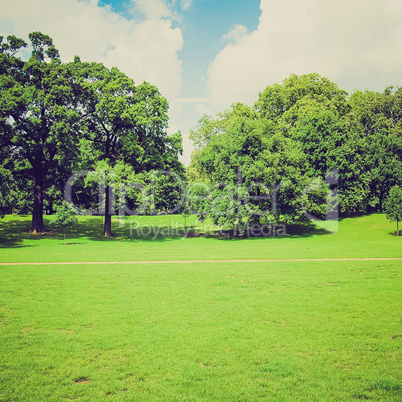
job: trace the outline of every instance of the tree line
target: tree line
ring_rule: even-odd
[[[97,172],[112,171],[122,180],[149,182],[149,173],[154,169],[173,171],[184,178],[185,171],[177,156],[182,152],[182,140],[180,132],[170,136],[166,134],[168,103],[155,86],[145,82],[139,85],[116,68],[107,69],[102,63],[82,62],[78,56],[71,63],[62,63],[59,53],[50,37],[39,32],[34,32],[29,35],[33,54],[25,62],[17,54],[28,45],[25,41],[10,35],[5,42],[1,37],[0,54],[0,71],[1,189],[1,205],[3,213],[32,213],[31,233],[44,232],[43,212],[52,213],[56,205],[61,204],[64,194],[64,186],[71,174],[78,171],[89,170]],[[75,185],[76,203],[88,206],[94,202],[94,190],[90,178],[79,180]],[[104,197],[105,223],[104,232],[106,236],[111,236],[111,223],[110,186],[107,178],[105,185]],[[160,210],[164,209],[171,200],[171,193],[165,197],[161,194],[158,200]],[[170,183],[164,183],[167,191]]]
[[[195,146],[190,165],[186,170],[178,159],[183,150],[181,132],[168,136],[168,103],[155,86],[145,82],[139,85],[116,68],[107,69],[102,63],[83,62],[77,55],[72,62],[63,63],[51,38],[39,32],[29,34],[31,54],[25,61],[19,55],[29,44],[13,35],[0,39],[0,213],[32,213],[31,232],[44,232],[43,213],[52,214],[65,198],[65,184],[76,173],[70,202],[84,210],[105,215],[104,235],[111,236],[111,218],[123,198],[125,211],[146,214],[180,212],[186,215],[194,212],[201,219],[210,218],[218,225],[233,225],[266,221],[293,221],[309,215],[324,218],[339,209],[345,215],[360,212],[381,211],[392,187],[402,184],[402,88],[387,87],[383,92],[357,91],[349,95],[334,83],[318,74],[292,75],[279,84],[270,85],[261,93],[253,106],[236,103],[229,109],[215,116],[204,115],[190,134]]]
[[[393,187],[402,183],[402,88],[387,87],[382,93],[370,91],[356,91],[350,96],[328,79],[317,74],[309,74],[301,76],[292,75],[279,84],[270,85],[260,94],[253,107],[238,103],[216,116],[205,115],[190,135],[196,146],[188,172],[190,183],[205,182],[208,187],[194,186],[193,194],[202,193],[208,195],[198,209],[221,225],[232,225],[246,221],[259,223],[261,219],[276,220],[280,217],[288,221],[299,219],[307,214],[324,219],[333,208],[338,208],[342,215],[364,212],[383,211],[384,203]],[[336,186],[337,191],[330,191]]]

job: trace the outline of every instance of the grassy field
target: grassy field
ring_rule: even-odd
[[[402,261],[206,262],[172,264],[127,264],[0,266],[0,400],[94,400],[106,398],[113,400],[228,400],[239,401],[264,399],[276,401],[306,400],[373,400],[400,401],[402,396],[401,355],[402,327],[401,273]],[[283,237],[225,240],[209,238],[160,237],[153,242],[149,236],[129,237],[129,227],[115,227],[116,237],[108,239],[101,238],[101,218],[83,218],[80,227],[71,232],[65,247],[61,233],[32,236],[23,231],[29,227],[29,218],[6,217],[0,229],[0,262],[149,261],[227,259],[256,259],[402,257],[402,239],[395,237],[395,226],[387,222],[383,214],[341,220],[338,234],[323,234],[311,228],[288,228],[290,235]],[[172,227],[182,224],[182,218],[162,217],[143,217],[140,221],[141,227],[149,227],[155,223]],[[200,225],[193,219],[191,226]]]
[[[103,261],[139,261],[227,259],[278,259],[301,258],[365,258],[402,257],[401,238],[396,238],[396,225],[387,221],[384,215],[373,214],[361,217],[344,219],[339,224],[339,233],[327,234],[308,226],[287,228],[287,236],[274,236],[266,238],[232,239],[202,238],[186,238],[177,234],[184,223],[182,216],[132,217],[132,236],[130,236],[130,220],[124,221],[124,227],[120,227],[117,218],[113,223],[116,236],[112,238],[102,237],[102,217],[80,217],[80,223],[68,235],[67,246],[63,246],[63,233],[49,233],[45,235],[30,235],[27,231],[30,226],[30,217],[20,217],[8,216],[0,224],[0,262],[49,262],[64,261],[68,262]],[[193,229],[203,230],[204,226],[193,217],[188,224]],[[160,235],[155,237],[155,225],[171,236]],[[51,229],[51,225],[46,226]]]

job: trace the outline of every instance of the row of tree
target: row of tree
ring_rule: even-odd
[[[218,225],[232,225],[265,221],[294,220],[310,215],[329,219],[336,216],[338,194],[340,211],[345,214],[361,211],[381,211],[391,188],[402,183],[402,88],[386,88],[383,93],[356,91],[350,96],[333,82],[316,74],[290,76],[281,83],[269,86],[261,94],[253,107],[238,103],[214,117],[205,115],[190,135],[196,147],[187,173],[177,157],[182,151],[182,134],[167,135],[168,103],[155,86],[145,82],[138,85],[116,68],[109,69],[99,63],[82,62],[77,56],[71,63],[63,63],[50,37],[39,32],[29,34],[32,52],[27,61],[18,56],[28,44],[14,35],[0,41],[0,213],[32,213],[32,232],[44,232],[43,212],[52,213],[65,197],[65,186],[71,176],[76,173],[70,201],[82,210],[105,215],[104,235],[111,236],[111,216],[124,204],[123,212],[148,214],[177,212],[198,214],[201,220],[209,216]]]
[[[112,171],[118,166],[117,173],[121,179],[149,181],[147,175],[154,169],[173,171],[184,178],[184,169],[177,156],[182,152],[181,133],[170,136],[166,134],[168,103],[155,86],[145,82],[139,86],[116,68],[109,69],[99,63],[82,62],[77,56],[71,63],[63,63],[50,37],[39,32],[29,34],[32,50],[31,57],[24,61],[17,54],[28,45],[26,41],[10,35],[5,42],[3,37],[0,42],[0,153],[1,161],[0,204],[3,213],[32,211],[32,232],[44,232],[43,211],[53,212],[55,206],[63,201],[65,183],[72,174],[81,170]],[[91,180],[80,180],[75,185],[75,192],[81,204],[90,204],[94,197]],[[104,195],[105,225],[104,232],[106,236],[111,235],[111,188],[106,178]],[[165,197],[161,196],[159,200],[160,211],[166,207]],[[31,193],[33,188],[33,204]]]
[[[382,211],[384,202],[392,187],[402,183],[402,88],[387,87],[383,93],[355,91],[350,97],[333,82],[314,73],[302,76],[292,75],[279,84],[267,87],[260,95],[253,108],[239,103],[214,117],[205,115],[191,133],[196,149],[193,155],[189,173],[190,182],[204,182],[208,187],[208,194],[200,209],[204,216],[209,216],[218,224],[232,224],[246,222],[257,222],[261,219],[277,220],[279,215],[286,220],[298,219],[307,213],[322,218],[327,216],[335,206],[334,187],[336,183],[341,213],[348,214],[360,211]]]

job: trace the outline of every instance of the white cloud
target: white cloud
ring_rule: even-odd
[[[168,16],[169,11],[162,0],[136,0],[148,18],[144,20],[128,19],[114,12],[108,7],[100,7],[97,0],[82,1],[78,0],[12,0],[3,5],[0,20],[0,35],[14,34],[28,41],[28,33],[39,30],[53,38],[55,46],[59,49],[63,61],[72,61],[75,54],[80,56],[83,61],[99,61],[109,67],[116,66],[139,84],[145,80],[157,86],[161,93],[171,102],[170,115],[173,121],[180,111],[174,108],[173,100],[179,95],[181,87],[181,72],[182,68],[178,53],[184,44],[180,28],[172,29],[170,20],[162,18]],[[151,4],[156,7],[151,11]]]
[[[247,35],[248,31],[246,26],[242,25],[237,25],[227,33],[222,36],[222,39],[225,40],[232,42],[238,43]]]
[[[179,103],[184,104],[192,104],[205,103],[209,102],[209,98],[195,97],[191,97],[193,98],[178,98],[175,100]]]
[[[172,16],[171,10],[167,6],[164,0],[132,0],[137,10],[144,14],[146,19],[156,19],[167,18]]]
[[[192,5],[193,1],[194,0],[181,0],[181,6],[184,11],[186,11],[190,9]]]
[[[402,9],[400,0],[306,0],[287,0],[280,2],[269,0],[261,0],[261,8],[262,12],[257,30],[248,35],[244,36],[235,44],[231,43],[226,46],[209,66],[208,72],[209,76],[208,86],[211,99],[211,110],[218,111],[237,101],[253,104],[259,93],[268,85],[281,81],[292,73],[301,74],[316,72],[333,80],[341,87],[353,92],[354,88],[381,90],[392,84],[401,84],[402,70]],[[234,38],[242,31],[238,27],[236,31],[231,31],[225,36]]]

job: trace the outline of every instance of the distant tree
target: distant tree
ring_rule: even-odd
[[[365,148],[364,157],[361,163],[368,175],[369,193],[367,197],[371,205],[381,211],[383,210],[383,202],[392,187],[402,181],[402,88],[387,87],[382,93],[369,91],[362,92],[358,91],[352,94],[350,100],[351,110],[350,117],[355,120],[361,125],[363,134],[362,137],[365,143]]]
[[[324,179],[329,171],[336,169],[339,175],[340,208],[342,212],[364,209],[370,201],[370,183],[371,177],[364,164],[366,159],[367,145],[360,125],[346,116],[340,115],[336,109],[325,103],[320,103],[315,100],[305,99],[298,108],[293,110],[296,122],[292,128],[288,130],[286,134],[299,143],[308,160],[308,167],[307,174],[311,177],[319,177]]]
[[[399,236],[399,228],[398,224],[402,219],[402,189],[397,185],[391,188],[389,195],[385,203],[385,210],[387,215],[387,219],[391,221],[396,221],[397,225],[397,236]]]
[[[74,211],[70,205],[65,202],[63,202],[60,206],[56,208],[56,214],[54,219],[50,223],[55,226],[63,229],[64,237],[64,245],[66,245],[66,232],[67,228],[73,225],[78,222],[77,218]]]
[[[299,76],[294,74],[284,80],[282,84],[275,84],[266,88],[259,96],[259,98],[255,105],[256,109],[262,117],[269,119],[276,123],[280,123],[289,127],[289,128],[297,122],[297,116],[301,114],[294,112],[298,109],[308,100],[317,103],[330,106],[335,109],[341,114],[346,114],[349,108],[347,102],[347,92],[341,89],[327,78],[323,77],[316,73],[312,73]]]
[[[337,169],[339,173],[339,190],[341,211],[347,213],[359,210],[363,211],[372,208],[382,211],[384,198],[389,192],[390,188],[402,180],[402,88],[388,87],[383,93],[355,91],[349,99],[344,90],[338,88],[336,84],[317,74],[308,74],[303,76],[292,75],[280,84],[275,84],[266,88],[260,95],[255,107],[262,118],[267,118],[274,122],[276,131],[299,142],[307,157],[309,166],[308,175],[323,178],[328,170]]]

